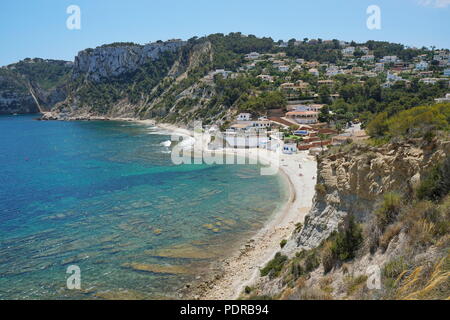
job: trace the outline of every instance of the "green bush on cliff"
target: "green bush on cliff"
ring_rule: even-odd
[[[275,278],[275,277],[279,276],[280,272],[282,271],[283,267],[288,260],[287,256],[283,255],[279,252],[277,252],[274,258],[268,262],[264,268],[260,270],[260,274],[261,276],[265,276],[269,275],[270,278]]]

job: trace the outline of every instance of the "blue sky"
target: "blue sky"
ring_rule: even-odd
[[[225,33],[239,31],[245,34],[254,34],[258,36],[269,36],[277,40],[312,38],[364,41],[369,40],[385,40],[415,46],[435,46],[439,48],[450,48],[450,0],[276,0],[126,0],[2,0],[0,7],[0,65],[5,65],[29,57],[38,57],[71,60],[81,49],[119,41],[128,41],[142,43],[173,38],[187,39],[193,36],[200,36],[218,32]],[[67,14],[65,9],[72,4],[78,5],[81,10],[81,30],[67,30],[66,25]],[[369,30],[366,26],[367,15],[366,10],[368,6],[375,4],[381,8],[381,30]]]

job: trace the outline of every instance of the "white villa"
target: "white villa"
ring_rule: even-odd
[[[289,71],[289,66],[285,65],[280,65],[279,64],[278,69],[280,72],[285,72]]]
[[[380,62],[387,63],[394,63],[399,61],[399,58],[396,56],[384,56],[380,61]]]
[[[283,146],[283,150],[282,148],[283,153],[288,154],[292,154],[297,153],[298,150],[296,144],[292,143],[285,143]]]
[[[261,55],[257,52],[252,52],[248,54],[244,57],[249,60],[254,60],[259,58],[260,56]]]
[[[237,118],[237,121],[251,121],[252,117],[250,113],[240,113]]]
[[[424,61],[422,61],[418,63],[415,66],[415,70],[423,71],[427,70],[429,66],[428,62]]]

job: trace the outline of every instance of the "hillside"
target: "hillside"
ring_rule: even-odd
[[[448,299],[450,292],[449,282],[450,270],[449,242],[450,220],[450,134],[450,103],[426,108],[417,107],[397,114],[385,120],[387,141],[381,145],[377,139],[362,143],[352,143],[332,148],[318,158],[318,172],[316,190],[313,206],[302,225],[282,247],[273,260],[261,269],[261,278],[243,294],[243,298],[318,299]],[[375,268],[380,271],[381,287],[377,289],[369,289],[366,284],[369,275],[368,268]]]
[[[65,99],[67,94],[66,85],[69,80],[72,69],[72,62],[53,60],[47,60],[36,58],[34,59],[26,59],[17,63],[9,65],[0,69],[0,114],[25,113],[36,113],[44,111],[48,111],[55,106],[55,104]]]

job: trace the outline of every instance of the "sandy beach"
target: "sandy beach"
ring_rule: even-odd
[[[315,190],[317,165],[314,157],[304,151],[291,155],[282,154],[262,149],[237,149],[225,148],[214,152],[254,159],[258,159],[261,164],[266,165],[270,163],[278,165],[279,172],[287,181],[289,188],[289,198],[282,208],[273,214],[262,229],[258,231],[256,235],[246,241],[244,245],[230,256],[221,261],[218,272],[212,268],[211,274],[206,276],[207,280],[195,284],[189,288],[188,297],[198,299],[211,299],[216,300],[237,299],[247,285],[251,286],[258,278],[260,269],[280,250],[280,242],[291,237],[297,223],[302,223],[311,206]],[[156,124],[162,129],[171,131],[177,134],[195,136],[192,131],[169,124]],[[210,135],[205,134],[197,145],[206,150]]]

